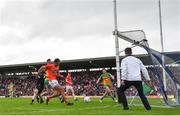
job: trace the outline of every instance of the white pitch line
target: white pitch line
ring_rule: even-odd
[[[161,106],[155,105],[151,105],[151,107],[155,107],[166,108],[172,108],[174,107],[168,106]],[[144,106],[141,104],[132,104],[129,106]]]
[[[114,104],[116,105],[112,105],[100,106],[92,107],[78,108],[68,109],[70,108],[66,109],[62,109],[58,108],[60,109],[56,109],[42,108],[37,108],[39,109],[31,108],[23,108],[23,109],[27,110],[31,110],[33,112],[45,112],[43,111],[52,112],[63,111],[67,111],[80,110],[80,111],[85,110],[99,109],[108,108],[115,107],[119,107],[122,105],[120,104]],[[166,108],[171,108],[173,107],[167,106],[161,106],[155,105],[151,105],[151,107],[155,107]],[[133,105],[129,105],[132,106],[144,106],[141,104],[131,104]],[[14,108],[15,109],[20,110],[21,109],[22,111],[22,108]]]
[[[38,108],[39,109],[31,108],[23,108],[23,109],[27,110],[31,110],[33,112],[41,112],[46,111],[50,112],[63,111],[68,111],[72,110],[70,111],[77,110],[86,110],[99,109],[112,107],[112,105],[110,106],[103,106],[91,107],[81,108],[67,109],[50,109],[42,108],[44,109],[40,108],[42,109]],[[15,109],[20,110],[21,109],[22,111],[22,108],[14,108]]]

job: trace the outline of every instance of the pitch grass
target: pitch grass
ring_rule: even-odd
[[[150,111],[146,111],[143,106],[130,106],[130,110],[126,111],[122,110],[122,105],[119,104],[114,102],[109,98],[105,98],[103,102],[104,103],[99,103],[99,99],[91,99],[91,103],[85,103],[84,104],[83,99],[78,99],[80,100],[76,101],[74,106],[67,106],[59,102],[60,101],[56,98],[52,99],[49,103],[49,105],[43,104],[39,104],[36,102],[32,105],[30,105],[30,103],[31,99],[23,98],[12,98],[14,99],[6,98],[1,98],[0,101],[0,115],[176,115],[180,114],[180,107],[167,108],[163,107],[158,107],[152,106],[152,110]],[[151,104],[155,104],[161,106],[163,106],[161,101],[158,99],[149,99],[149,100]],[[139,102],[139,98],[138,100],[137,98],[135,102]]]

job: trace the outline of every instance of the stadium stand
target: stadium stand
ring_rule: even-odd
[[[61,62],[61,73],[65,76],[67,70],[71,72],[72,72],[72,77],[74,85],[75,94],[77,95],[81,95],[85,94],[88,96],[101,96],[104,91],[103,86],[101,85],[97,85],[96,82],[101,73],[101,69],[103,68],[107,68],[110,73],[115,76],[115,79],[116,79],[115,60],[115,57],[103,57],[99,58],[91,58],[87,59],[71,60],[65,60]],[[0,66],[0,96],[8,96],[8,85],[12,82],[15,84],[14,89],[17,97],[20,96],[32,96],[34,87],[35,87],[35,78],[32,71],[27,67],[30,66],[34,66],[38,69],[41,65],[45,64],[45,62],[41,62],[39,63],[30,63],[22,64],[10,65]],[[139,57],[147,67],[151,76],[154,76],[151,73],[152,68],[150,67],[152,63],[147,54],[143,54],[141,55],[137,55],[138,59]],[[180,74],[179,72],[180,66],[178,67],[172,67],[175,75],[180,81]],[[172,58],[176,58],[180,56],[180,52],[172,52],[168,53],[170,54]],[[131,96],[135,94],[135,92],[133,89],[129,89],[126,93],[126,94]],[[59,79],[59,83],[64,86],[65,86],[65,81],[63,78]],[[113,83],[115,87],[116,85],[116,80]],[[121,60],[124,56],[121,56],[120,59]],[[180,64],[180,62],[177,63]]]

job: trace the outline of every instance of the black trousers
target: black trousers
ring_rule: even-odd
[[[143,92],[142,81],[125,81],[125,85],[121,85],[120,89],[119,87],[117,91],[118,97],[118,102],[123,104],[123,107],[126,108],[128,107],[127,99],[126,98],[125,93],[124,93],[126,89],[127,89],[131,86],[134,86],[137,90],[142,102],[143,103],[145,108],[148,110],[152,109],[151,108],[147,99]]]

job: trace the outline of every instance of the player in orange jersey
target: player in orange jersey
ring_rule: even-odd
[[[70,90],[70,92],[71,92],[75,102],[76,100],[77,102],[77,99],[75,95],[73,87],[73,83],[72,79],[71,74],[69,71],[68,73],[65,80],[66,82],[66,96]]]
[[[45,77],[44,82],[44,86],[46,90],[46,92],[45,90],[42,94],[41,92],[41,96],[45,95],[46,94],[50,94],[51,92],[51,88],[49,84],[47,76],[47,71]],[[52,63],[51,59],[47,59],[46,64],[52,64]]]
[[[49,64],[47,64],[43,66],[38,70],[38,74],[39,74],[44,71],[46,71],[47,75],[47,78],[49,82],[49,84],[53,90],[54,91],[53,95],[47,97],[46,100],[46,104],[48,104],[49,100],[55,97],[57,97],[61,95],[63,97],[64,101],[65,104],[68,105],[73,105],[73,103],[68,102],[65,97],[65,95],[64,88],[61,86],[59,84],[57,80],[57,77],[62,77],[62,76],[59,72],[59,68],[60,60],[57,58],[56,58],[53,63]]]

